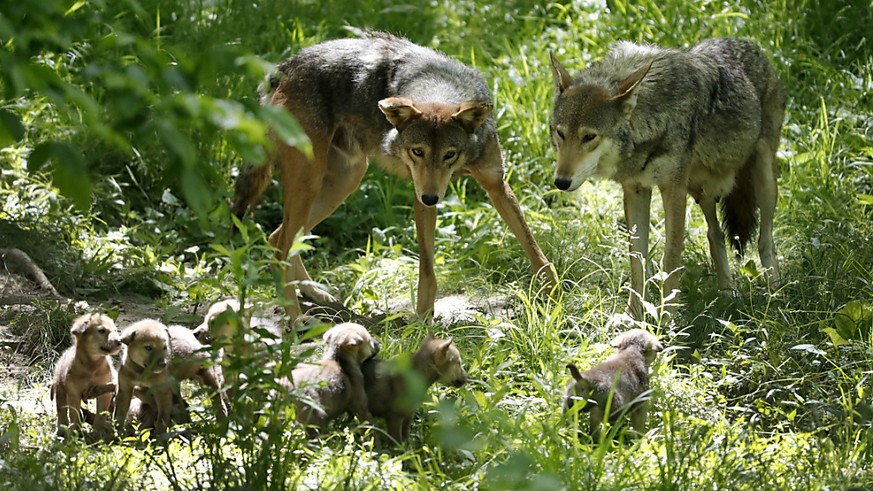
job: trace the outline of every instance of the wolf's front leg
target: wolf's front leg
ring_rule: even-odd
[[[123,433],[127,416],[130,409],[130,407],[134,385],[129,381],[120,377],[119,376],[118,385],[118,392],[116,396],[114,413],[115,417],[115,423],[116,429],[119,433]]]
[[[499,214],[518,240],[530,262],[533,273],[545,283],[548,293],[552,293],[559,285],[558,278],[554,269],[542,252],[525,219],[517,199],[508,183],[503,180],[503,162],[499,145],[488,148],[479,165],[470,167],[469,172],[480,185],[485,189]]]
[[[623,196],[626,225],[628,230],[630,247],[631,291],[626,314],[636,320],[644,319],[643,303],[645,296],[645,266],[648,253],[648,243],[651,197],[652,189],[632,184],[623,184]]]
[[[662,264],[662,272],[668,275],[664,281],[662,292],[664,298],[671,296],[679,287],[682,267],[681,258],[684,247],[684,240],[687,194],[687,185],[683,182],[673,182],[668,185],[661,185],[660,189],[665,211],[665,249]],[[675,299],[666,303],[663,307],[662,313],[671,316],[675,312],[677,305]]]

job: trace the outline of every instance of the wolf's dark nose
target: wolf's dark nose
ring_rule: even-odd
[[[433,206],[437,204],[439,200],[438,196],[434,195],[422,195],[421,197],[421,201],[424,205],[429,206]]]
[[[555,178],[554,183],[557,188],[565,191],[569,189],[572,183],[573,182],[569,179],[563,178]]]

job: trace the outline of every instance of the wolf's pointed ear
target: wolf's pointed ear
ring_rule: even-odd
[[[486,119],[492,112],[492,105],[486,101],[467,101],[460,104],[458,111],[452,115],[452,118],[460,123],[467,131],[471,133],[477,129]]]
[[[618,85],[618,94],[611,99],[621,104],[624,117],[630,116],[637,102],[637,94],[640,87],[640,83],[649,71],[654,60],[652,58],[643,66],[631,74]]]
[[[572,85],[572,80],[569,74],[563,66],[559,62],[553,51],[549,51],[551,70],[553,75],[556,92],[559,95]]]
[[[380,109],[385,115],[388,120],[398,131],[402,131],[410,123],[422,115],[421,111],[415,106],[413,101],[402,97],[391,97],[379,101],[378,105]]]
[[[568,363],[567,366],[572,376],[576,381],[580,381],[583,380],[583,377],[576,365],[572,363]]]

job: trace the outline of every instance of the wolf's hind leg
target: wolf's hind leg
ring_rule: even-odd
[[[716,273],[719,290],[723,292],[734,289],[734,284],[727,255],[725,243],[725,237],[718,220],[715,200],[707,196],[703,196],[699,201],[700,206],[704,215],[708,228],[707,236],[709,244],[710,253]]]
[[[312,204],[305,228],[307,232],[311,230],[334,212],[359,185],[368,167],[366,155],[361,153],[347,153],[336,147],[331,147],[328,156],[327,171],[323,178],[319,191]],[[293,263],[296,278],[303,281],[298,287],[303,295],[318,305],[325,306],[339,306],[339,302],[330,294],[314,284],[299,257],[295,257]]]
[[[269,241],[277,250],[276,258],[283,261],[288,259],[288,254],[295,237],[306,225],[314,201],[320,190],[325,172],[327,153],[327,142],[311,137],[314,159],[310,159],[297,147],[280,146],[277,151],[279,160],[281,164],[284,201],[283,206],[283,222],[270,236]],[[299,257],[291,258],[291,267],[283,267],[284,295],[286,302],[285,310],[293,322],[302,314],[297,297],[297,288],[296,283],[307,278],[300,275],[301,269],[306,272]]]
[[[776,149],[767,141],[760,139],[757,143],[753,158],[753,180],[754,190],[760,209],[760,231],[758,243],[758,250],[762,265],[765,269],[766,278],[771,285],[778,284],[780,277],[773,235],[773,225],[778,196],[777,182],[775,172],[774,162]]]

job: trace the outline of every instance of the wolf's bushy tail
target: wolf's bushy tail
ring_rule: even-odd
[[[740,255],[744,255],[746,246],[750,242],[758,224],[758,218],[757,214],[758,204],[752,179],[753,167],[756,157],[754,152],[736,176],[733,190],[721,200],[722,218],[722,225],[729,243]]]
[[[237,218],[242,219],[248,209],[256,203],[270,182],[272,175],[272,169],[273,165],[271,160],[259,165],[245,164],[241,169],[234,186],[234,200],[232,206],[232,212]]]
[[[234,186],[234,200],[232,206],[232,212],[237,218],[242,219],[249,208],[257,202],[272,179],[273,158],[269,158],[266,162],[257,165],[247,163],[241,168]],[[280,64],[277,70],[269,74],[267,78],[258,88],[259,99],[262,105],[266,105],[281,81],[283,74]]]

